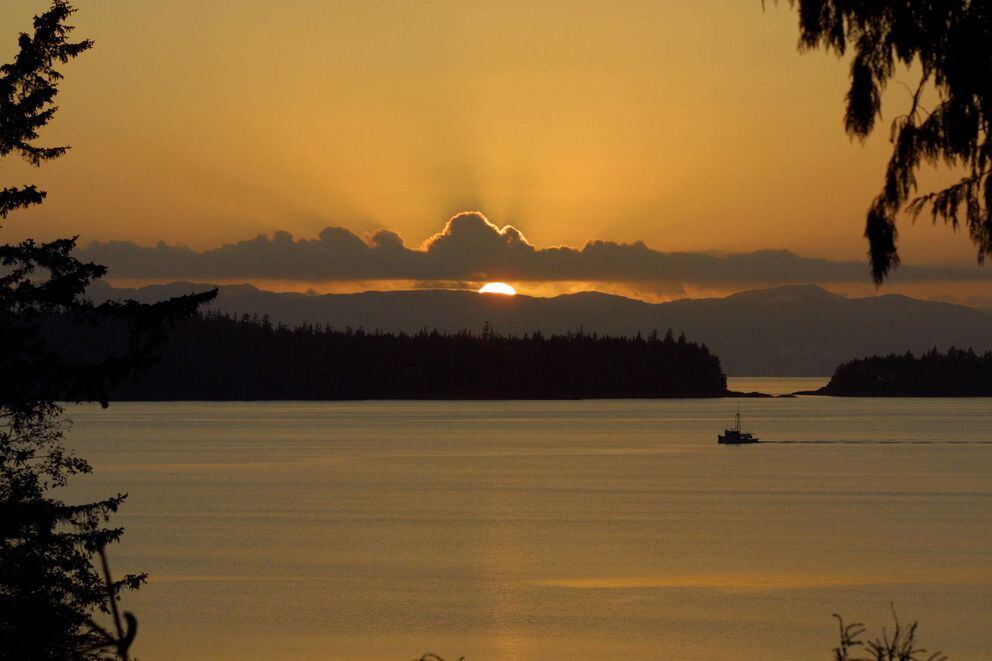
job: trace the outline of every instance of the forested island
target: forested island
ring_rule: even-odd
[[[425,330],[414,334],[342,329],[306,324],[292,328],[272,324],[267,318],[205,314],[174,325],[156,363],[134,380],[117,383],[111,392],[114,400],[344,400],[367,399],[557,399],[592,398],[715,397],[726,395],[726,378],[718,358],[705,346],[671,334],[624,337],[575,332],[545,336],[538,332],[519,336],[502,335],[487,325],[480,334],[467,331],[451,334]],[[111,350],[93,347],[92,338],[72,325],[61,322],[50,325],[51,332],[60,335],[59,344],[82,357]]]
[[[840,364],[828,384],[822,388],[809,394],[868,397],[875,396],[935,396],[965,397],[972,396],[992,396],[992,352],[978,354],[971,349],[963,350],[952,347],[945,354],[933,349],[919,356],[915,356],[910,352],[901,355],[873,356],[854,360]]]

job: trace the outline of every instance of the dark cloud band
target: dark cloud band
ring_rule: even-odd
[[[865,282],[869,276],[867,264],[800,257],[786,250],[765,250],[721,256],[700,253],[662,252],[647,247],[643,242],[623,243],[593,240],[581,248],[564,247],[536,248],[513,226],[499,228],[477,211],[457,214],[420,249],[409,249],[397,233],[381,229],[366,239],[342,227],[327,227],[314,239],[294,239],[289,233],[281,231],[203,251],[159,243],[152,247],[126,242],[96,242],[79,251],[79,257],[108,265],[112,277],[152,279],[280,279],[309,282],[376,280],[467,280],[639,282],[670,282],[712,284],[751,282]],[[906,266],[897,271],[894,280],[905,282],[991,280],[992,273],[984,269],[933,265]]]

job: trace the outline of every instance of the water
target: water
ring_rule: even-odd
[[[728,377],[728,389],[735,391],[748,393],[757,392],[774,395],[783,395],[803,391],[813,391],[825,385],[830,379],[824,375],[820,377]]]
[[[126,491],[131,495],[115,521],[128,530],[110,558],[115,571],[148,570],[151,582],[124,603],[141,621],[135,653],[142,659],[411,659],[431,650],[450,659],[645,658],[726,660],[828,658],[836,637],[833,611],[868,623],[874,632],[891,623],[890,601],[904,620],[919,619],[924,646],[943,649],[954,661],[992,658],[992,401],[985,399],[795,399],[756,400],[507,402],[201,403],[114,404],[109,410],[75,406],[71,443],[98,468],[68,494],[76,499]],[[718,446],[715,438],[740,401],[746,427],[769,443],[749,447]]]

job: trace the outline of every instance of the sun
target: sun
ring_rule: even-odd
[[[480,293],[488,294],[515,295],[517,292],[513,287],[503,282],[492,282],[486,284],[477,291]]]

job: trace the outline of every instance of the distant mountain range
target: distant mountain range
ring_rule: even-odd
[[[249,285],[221,286],[219,295],[209,308],[237,316],[244,314],[269,315],[272,321],[292,326],[307,322],[343,327],[413,332],[425,328],[452,331],[467,329],[478,331],[487,323],[499,334],[562,333],[582,328],[588,332],[630,335],[671,328],[677,335],[683,331],[691,340],[706,343],[721,359],[725,372],[730,376],[752,375],[810,376],[831,374],[839,363],[866,355],[925,351],[932,348],[969,347],[981,352],[992,349],[992,313],[974,308],[895,295],[850,299],[813,285],[787,286],[742,292],[724,298],[690,299],[656,304],[594,292],[539,298],[524,296],[481,295],[470,291],[426,290],[317,295],[263,291]],[[102,282],[88,292],[92,299],[129,298],[147,302],[204,289],[211,286],[180,282],[132,289],[114,288]]]

